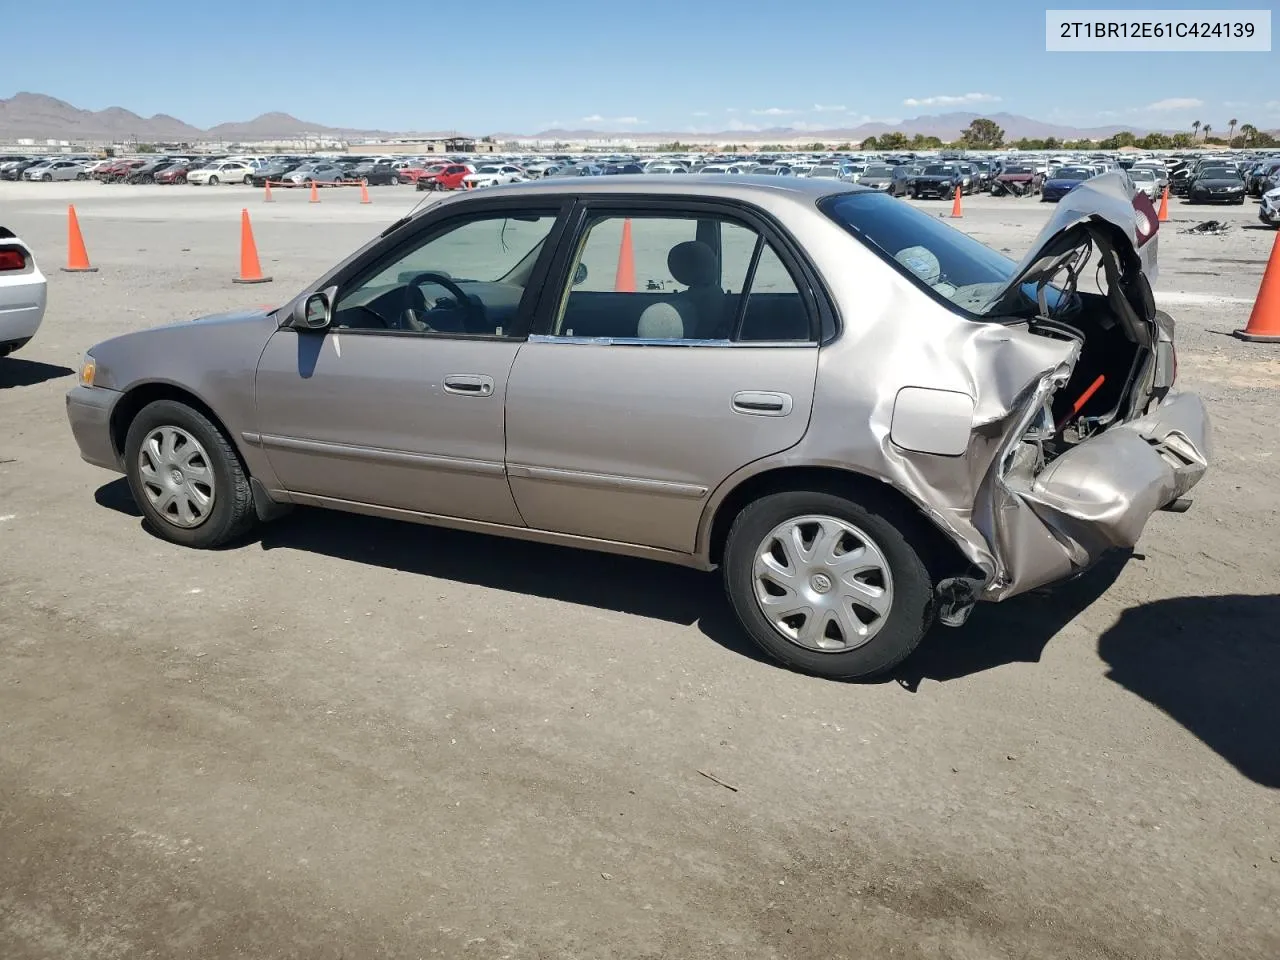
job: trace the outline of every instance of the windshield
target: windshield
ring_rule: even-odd
[[[499,167],[492,165],[478,167],[477,173],[489,174],[493,174],[501,172]]]
[[[939,165],[935,164],[926,166],[923,171],[922,175],[927,176],[950,176],[955,174],[955,168],[950,165]]]
[[[1032,173],[1032,169],[1030,167],[1021,165],[1008,165],[1003,168],[1002,173],[1007,174],[1023,175]]]
[[[1054,179],[1079,180],[1083,180],[1090,179],[1093,175],[1091,170],[1080,168],[1062,168],[1054,174]]]
[[[981,317],[994,316],[995,303],[1004,298],[997,297],[1014,275],[1015,262],[933,216],[882,193],[868,192],[838,194],[821,201],[819,207],[828,216],[932,293],[953,303],[969,313]]]
[[[827,167],[814,167],[809,172],[809,178],[838,178],[838,170],[833,167]]]
[[[868,167],[863,175],[864,178],[892,178],[895,167],[888,165],[876,165]]]
[[[1233,169],[1222,167],[1211,167],[1203,170],[1199,175],[1201,178],[1214,179],[1238,179],[1240,175]]]
[[[1136,180],[1155,180],[1155,174],[1152,170],[1144,168],[1138,168],[1136,167],[1130,170],[1130,177]]]

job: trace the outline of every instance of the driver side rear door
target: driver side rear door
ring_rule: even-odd
[[[558,206],[526,200],[521,204],[467,203],[462,213],[429,217],[398,232],[320,284],[337,287],[331,327],[320,332],[282,328],[271,337],[260,360],[256,382],[260,434],[254,439],[263,447],[282,486],[297,502],[348,509],[364,507],[523,526],[508,485],[504,464],[504,409],[509,371],[525,336],[562,223]],[[470,301],[463,307],[456,302],[459,291]]]

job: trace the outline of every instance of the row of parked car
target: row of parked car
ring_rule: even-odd
[[[1092,176],[1124,169],[1136,190],[1155,201],[1165,189],[1189,202],[1243,203],[1246,196],[1262,197],[1280,186],[1280,156],[1227,154],[1150,156],[1017,154],[976,156],[907,154],[894,155],[784,154],[710,155],[578,155],[494,157],[481,161],[473,155],[404,157],[365,155],[182,156],[156,155],[95,160],[83,157],[0,156],[0,179],[46,181],[95,179],[104,183],[303,186],[359,182],[375,185],[414,184],[420,190],[471,189],[544,178],[630,174],[679,175],[683,174],[785,176],[853,182],[900,197],[950,199],[958,189],[964,195],[987,192],[994,196],[1037,196],[1052,203]]]

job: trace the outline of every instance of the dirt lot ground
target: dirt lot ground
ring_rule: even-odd
[[[246,189],[0,184],[0,219],[35,246],[49,275],[50,307],[38,339],[0,368],[0,958],[33,958],[725,958],[1259,958],[1280,956],[1280,625],[1279,348],[1238,342],[1274,235],[1255,226],[1253,206],[1210,211],[1175,203],[1163,237],[1159,301],[1179,319],[1182,385],[1207,396],[1217,431],[1216,461],[1187,515],[1157,514],[1137,552],[1054,593],[981,608],[962,630],[937,630],[891,682],[854,686],[805,678],[761,661],[740,639],[714,577],[652,564],[302,510],[238,549],[208,554],[166,545],[143,531],[123,482],[78,460],[61,401],[82,351],[101,338],[165,321],[284,298],[422,197],[407,188],[323,193],[320,205],[281,190],[271,206]],[[1032,200],[970,198],[959,226],[1018,257],[1051,209]],[[234,287],[240,206],[250,206],[270,286]],[[66,201],[74,198],[97,274],[64,274]],[[1211,216],[1233,223],[1225,237],[1180,235],[1178,229]]]

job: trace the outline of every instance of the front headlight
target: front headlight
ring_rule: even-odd
[[[86,353],[82,359],[79,369],[79,382],[81,386],[91,387],[95,385],[96,369],[96,362],[90,353]]]

